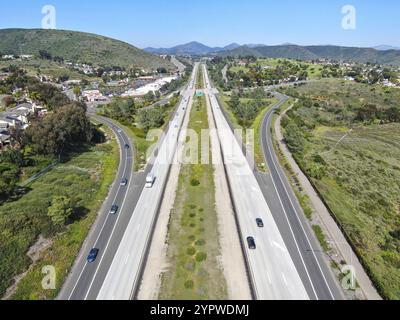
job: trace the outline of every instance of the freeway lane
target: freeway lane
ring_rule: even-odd
[[[329,261],[325,258],[312,230],[301,208],[286,176],[280,165],[273,146],[271,131],[271,126],[272,120],[275,110],[282,106],[289,98],[279,93],[274,93],[280,102],[268,111],[262,123],[261,133],[261,142],[265,158],[270,171],[267,177],[263,182],[263,190],[266,197],[274,208],[273,213],[275,220],[280,228],[282,234],[285,234],[284,239],[301,277],[312,299],[323,300],[344,299],[343,293],[328,265]]]
[[[90,284],[99,265],[99,261],[105,254],[104,249],[113,232],[115,232],[115,227],[120,219],[129,213],[124,208],[127,192],[132,188],[133,172],[133,149],[130,140],[124,131],[109,120],[101,117],[93,116],[99,121],[109,126],[114,132],[118,139],[120,146],[120,163],[116,179],[94,225],[82,248],[77,260],[59,295],[58,299],[63,300],[71,299],[74,300],[80,300],[85,298],[89,284]],[[88,264],[86,259],[90,249],[95,247],[100,249],[99,256],[96,262]],[[114,203],[120,207],[117,215],[110,215],[109,210]],[[120,183],[124,178],[128,178],[129,186],[121,186]],[[129,149],[124,148],[126,144],[130,146]],[[123,226],[118,227],[123,229]]]
[[[272,215],[251,167],[242,151],[242,148],[233,133],[221,110],[210,83],[206,66],[204,68],[206,87],[205,91],[211,105],[214,119],[217,128],[231,193],[248,268],[255,298],[261,300],[308,300],[309,297]],[[254,237],[258,249],[254,250],[248,249],[246,238],[250,236]],[[258,217],[263,219],[265,227],[260,229],[255,222]]]
[[[128,137],[122,129],[118,127],[115,123],[108,119],[94,115],[94,109],[89,106],[88,112],[93,117],[109,126],[114,131],[118,138],[121,148],[121,161],[116,181],[100,212],[99,218],[94,225],[85,243],[73,268],[58,297],[61,300],[92,300],[96,299],[105,280],[117,251],[143,191],[147,173],[152,170],[152,159],[145,173],[137,174],[133,172],[133,147]],[[95,262],[89,264],[86,260],[90,249],[95,247],[100,250],[99,254]],[[119,210],[117,215],[109,215],[109,210],[113,204],[119,205]],[[120,182],[123,178],[127,178],[129,182],[127,187],[120,186]],[[189,88],[193,89],[195,79],[193,75]],[[184,113],[178,109],[174,116]],[[165,138],[158,143],[163,146]],[[187,103],[188,99],[187,97],[182,103]],[[125,144],[129,145],[128,149],[125,148]]]
[[[178,144],[179,135],[182,129],[183,121],[189,105],[193,101],[194,87],[198,65],[196,63],[188,89],[183,94],[183,98],[177,112],[170,123],[170,128],[166,135],[155,159],[151,171],[154,175],[156,179],[152,188],[144,188],[137,203],[122,239],[119,244],[118,248],[103,283],[97,296],[97,300],[125,300],[134,299],[140,286],[140,282],[155,224],[158,218],[158,214],[171,166]]]

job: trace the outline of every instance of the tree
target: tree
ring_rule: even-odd
[[[29,93],[29,97],[33,102],[37,103],[41,101],[42,100],[41,95],[37,92],[33,91]]]
[[[51,219],[54,225],[60,227],[64,226],[67,221],[71,215],[73,211],[70,199],[64,196],[56,196],[58,197],[54,197],[51,205],[48,209],[48,215]]]
[[[13,99],[15,98],[11,96],[7,96],[3,98],[2,101],[5,107],[8,108],[16,103],[15,99]]]
[[[392,106],[386,111],[386,115],[389,122],[400,122],[400,109],[396,107]]]
[[[298,127],[294,122],[290,121],[287,125],[285,129],[285,140],[288,147],[291,152],[295,153],[300,154],[303,152],[305,144],[305,139],[301,131]]]
[[[82,91],[80,87],[78,86],[76,87],[74,87],[73,92],[77,98],[82,94]]]
[[[150,91],[144,96],[144,100],[148,103],[150,103],[154,101],[155,97],[155,95],[153,91]]]
[[[40,58],[44,60],[50,60],[52,59],[52,55],[48,52],[44,50],[40,50],[39,53]]]
[[[94,128],[86,115],[86,105],[79,103],[73,103],[60,108],[53,113],[49,114],[43,119],[35,119],[25,132],[25,143],[32,147],[33,151],[38,154],[47,155],[59,156],[69,151],[73,150],[76,146],[91,142]]]
[[[237,109],[239,107],[240,103],[240,99],[238,94],[234,93],[233,93],[229,102],[230,105],[233,110]]]
[[[162,110],[160,109],[152,109],[150,110],[142,110],[139,114],[139,122],[143,129],[147,131],[152,128],[157,128],[161,127],[164,123],[164,114]]]

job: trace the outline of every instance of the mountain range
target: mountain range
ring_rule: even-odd
[[[230,50],[219,52],[218,55],[223,56],[232,56],[236,57],[243,56],[253,56],[263,58],[283,58],[305,60],[310,60],[325,59],[341,61],[352,61],[362,63],[374,63],[392,65],[400,65],[400,50],[388,49],[390,50],[379,50],[372,48],[347,47],[326,45],[320,46],[303,46],[288,44],[287,45],[255,47],[251,48],[247,46],[243,46]]]
[[[210,47],[198,42],[194,41],[189,43],[172,47],[173,48],[154,48],[150,47],[143,49],[144,51],[155,54],[160,54],[160,55],[164,54],[171,55],[205,55],[213,53],[221,52],[226,51],[233,50],[241,46],[237,43],[233,43],[224,47]]]
[[[328,45],[310,46],[303,46],[287,43],[275,46],[269,46],[261,44],[253,44],[241,45],[233,43],[225,47],[210,47],[198,42],[190,42],[190,43],[169,48],[146,48],[143,50],[156,54],[183,55],[208,55],[231,56],[237,57],[242,56],[250,56],[270,58],[284,58],[306,60],[327,59],[345,61],[353,61],[363,63],[372,63],[400,65],[400,50],[394,47],[385,45],[369,48],[349,47]]]
[[[30,29],[2,29],[0,32],[0,54],[7,54],[20,55],[22,54],[39,56],[40,50],[45,50],[53,56],[63,57],[64,59],[82,63],[89,63],[95,66],[116,66],[128,68],[133,67],[150,70],[153,70],[162,67],[172,70],[176,69],[170,62],[159,57],[139,49],[127,43],[117,40],[98,35],[80,32],[60,30]]]

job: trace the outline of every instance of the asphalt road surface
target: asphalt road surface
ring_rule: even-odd
[[[131,142],[124,130],[106,118],[96,117],[97,120],[107,125],[113,130],[117,137],[120,145],[120,163],[116,179],[107,198],[104,203],[97,219],[90,233],[83,246],[76,262],[60,293],[58,298],[62,300],[81,300],[92,297],[90,293],[94,291],[96,282],[101,280],[104,276],[104,271],[109,267],[109,259],[115,244],[121,236],[125,229],[125,223],[131,214],[130,207],[135,205],[140,185],[144,184],[144,180],[140,183],[133,173],[133,150]],[[87,263],[87,256],[92,248],[98,248],[100,251],[97,260],[93,263]],[[112,205],[117,205],[119,208],[116,215],[109,214]],[[124,178],[128,179],[128,186],[122,186],[121,182]],[[130,148],[125,148],[126,144]]]
[[[302,280],[307,290],[309,297],[314,300],[329,300],[344,299],[343,292],[328,265],[328,258],[321,248],[301,208],[285,174],[278,161],[273,144],[271,133],[271,129],[272,119],[275,111],[287,101],[288,97],[278,93],[274,93],[279,100],[278,104],[268,111],[262,123],[262,128],[261,141],[264,154],[269,171],[265,176],[260,175],[259,180],[265,196],[272,210],[273,216],[279,228]]]
[[[121,149],[120,163],[116,179],[95,223],[92,228],[70,273],[58,297],[59,300],[83,300],[110,299],[115,296],[107,297],[101,290],[103,286],[107,286],[119,256],[122,250],[127,250],[126,263],[121,264],[127,268],[123,271],[129,276],[135,275],[135,282],[127,282],[125,278],[115,284],[120,290],[121,295],[114,297],[122,300],[133,298],[134,290],[138,284],[145,260],[145,255],[158,209],[158,198],[162,197],[164,181],[169,173],[169,162],[164,161],[163,156],[168,155],[172,147],[170,141],[179,131],[185,110],[181,110],[189,103],[189,97],[194,87],[195,75],[194,71],[191,81],[179,107],[175,113],[168,132],[159,145],[158,157],[153,160],[144,173],[133,173],[133,147],[127,134],[111,120],[93,115],[93,108],[89,108],[88,112],[99,121],[108,125],[116,133]],[[141,251],[137,247],[124,246],[127,234],[132,234],[132,226],[137,232],[137,238],[146,241],[141,243]],[[156,176],[156,181],[152,189],[144,189],[146,175],[152,171]],[[96,260],[92,263],[87,262],[87,256],[92,248],[100,249]],[[130,268],[128,256],[136,262],[141,261],[136,266],[136,270]],[[110,209],[115,203],[119,208],[116,215],[110,214]],[[128,179],[128,186],[122,186],[121,182],[124,178]],[[129,295],[122,295],[123,288],[129,288]],[[151,210],[145,205],[152,205]]]
[[[253,292],[255,298],[261,300],[306,300],[310,299],[284,241],[262,192],[258,182],[250,165],[221,110],[210,83],[207,70],[204,66],[205,74],[206,88],[205,92],[211,103],[213,115],[217,128],[228,179],[239,228]],[[254,237],[256,249],[250,249],[247,242],[247,237]],[[265,224],[263,228],[257,227],[256,218],[261,218]]]
[[[149,188],[144,188],[133,214],[104,281],[97,297],[98,300],[129,300],[135,298],[140,285],[143,269],[145,265],[153,231],[157,220],[159,211],[169,174],[171,165],[173,163],[178,145],[179,134],[182,128],[185,115],[188,109],[189,104],[192,103],[194,92],[194,83],[196,76],[197,64],[196,66],[189,87],[183,93],[183,98],[177,112],[170,123],[170,128],[167,133],[155,159],[151,172],[155,178],[155,182],[153,186]]]

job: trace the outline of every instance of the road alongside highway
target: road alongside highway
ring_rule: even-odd
[[[215,95],[215,90],[211,87],[207,69],[204,67],[206,86],[205,93],[211,104],[213,115],[221,144],[223,156],[232,197],[249,272],[252,287],[255,298],[261,300],[306,300],[310,298],[304,286],[277,226],[252,169],[243,153],[242,148],[233,133],[221,110]],[[250,236],[254,238],[256,246],[255,250],[249,249],[246,238]],[[257,227],[256,218],[261,218],[264,223],[264,228]]]
[[[156,174],[156,181],[154,189],[159,195],[152,194],[147,202],[152,205],[156,204],[156,198],[163,196],[161,187],[164,175],[168,173],[170,163],[160,156],[171,151],[170,138],[174,136],[181,127],[175,128],[175,125],[179,124],[185,111],[180,111],[189,101],[189,95],[194,86],[194,74],[188,90],[185,94],[180,105],[175,114],[167,134],[159,144],[158,158],[152,160],[144,173],[133,173],[133,147],[129,138],[123,129],[110,120],[93,114],[93,108],[89,107],[88,112],[93,117],[110,127],[117,136],[121,147],[121,159],[116,181],[100,212],[99,216],[83,246],[77,260],[58,297],[61,300],[92,300],[97,299],[109,273],[115,257],[120,248],[125,235],[132,233],[130,226],[134,225],[141,232],[139,238],[148,239],[152,229],[144,228],[144,224],[149,227],[148,221],[139,221],[134,219],[150,217],[149,212],[143,206],[143,194],[147,194],[148,189],[144,189],[146,175],[151,171]],[[87,255],[92,248],[99,248],[99,255],[93,263],[87,263]],[[124,246],[124,248],[130,250],[128,254],[135,258],[141,257],[139,261],[143,263],[143,253],[147,250],[147,246],[142,248],[142,252],[135,252]],[[119,207],[116,215],[109,214],[110,207],[115,204]],[[116,283],[118,287],[129,286],[128,282],[124,281]],[[123,187],[120,183],[124,178],[128,179],[128,185]],[[129,274],[135,274],[134,270],[128,269]],[[129,295],[119,299],[128,299],[132,296]],[[158,168],[158,161],[163,162]],[[143,266],[139,264],[138,271]],[[152,217],[155,218],[155,211]],[[140,275],[139,271],[136,276]],[[135,280],[139,281],[139,277]]]
[[[183,121],[188,108],[189,103],[192,103],[194,92],[194,86],[198,64],[196,64],[188,89],[183,92],[183,98],[177,112],[170,123],[170,128],[166,135],[154,161],[151,172],[155,177],[155,184],[150,188],[144,188],[134,210],[123,237],[120,242],[114,258],[97,296],[97,300],[127,300],[135,298],[140,285],[143,269],[145,265],[154,227],[157,221],[159,208],[162,200],[171,165],[174,160],[175,151],[178,145],[179,134],[182,129]]]
[[[136,203],[134,194],[137,193],[137,185],[138,181],[133,182],[134,178],[133,169],[133,148],[130,139],[123,129],[118,127],[111,121],[105,118],[92,115],[97,120],[109,126],[114,132],[120,145],[120,163],[116,179],[110,191],[108,196],[101,209],[98,217],[91,231],[82,248],[77,260],[58,297],[61,300],[82,300],[86,298],[93,282],[99,271],[107,267],[107,258],[111,253],[104,249],[110,245],[110,239],[118,237],[125,228],[124,221],[130,214],[129,210],[125,210]],[[98,259],[93,263],[89,264],[87,261],[87,255],[92,248],[100,248]],[[117,215],[110,215],[109,211],[114,204],[119,206],[119,210]],[[128,179],[128,186],[120,186],[121,182],[124,178]],[[129,191],[130,197],[126,197]],[[130,148],[125,148],[126,144]]]
[[[339,288],[338,283],[329,267],[327,259],[316,238],[302,210],[286,176],[278,161],[273,144],[271,130],[271,126],[272,120],[275,110],[281,107],[289,98],[279,93],[274,93],[279,102],[267,112],[262,124],[261,133],[261,143],[266,161],[269,169],[269,173],[259,179],[266,199],[273,209],[273,216],[278,225],[304,284],[311,298],[317,300],[332,300],[344,298],[342,290]]]

